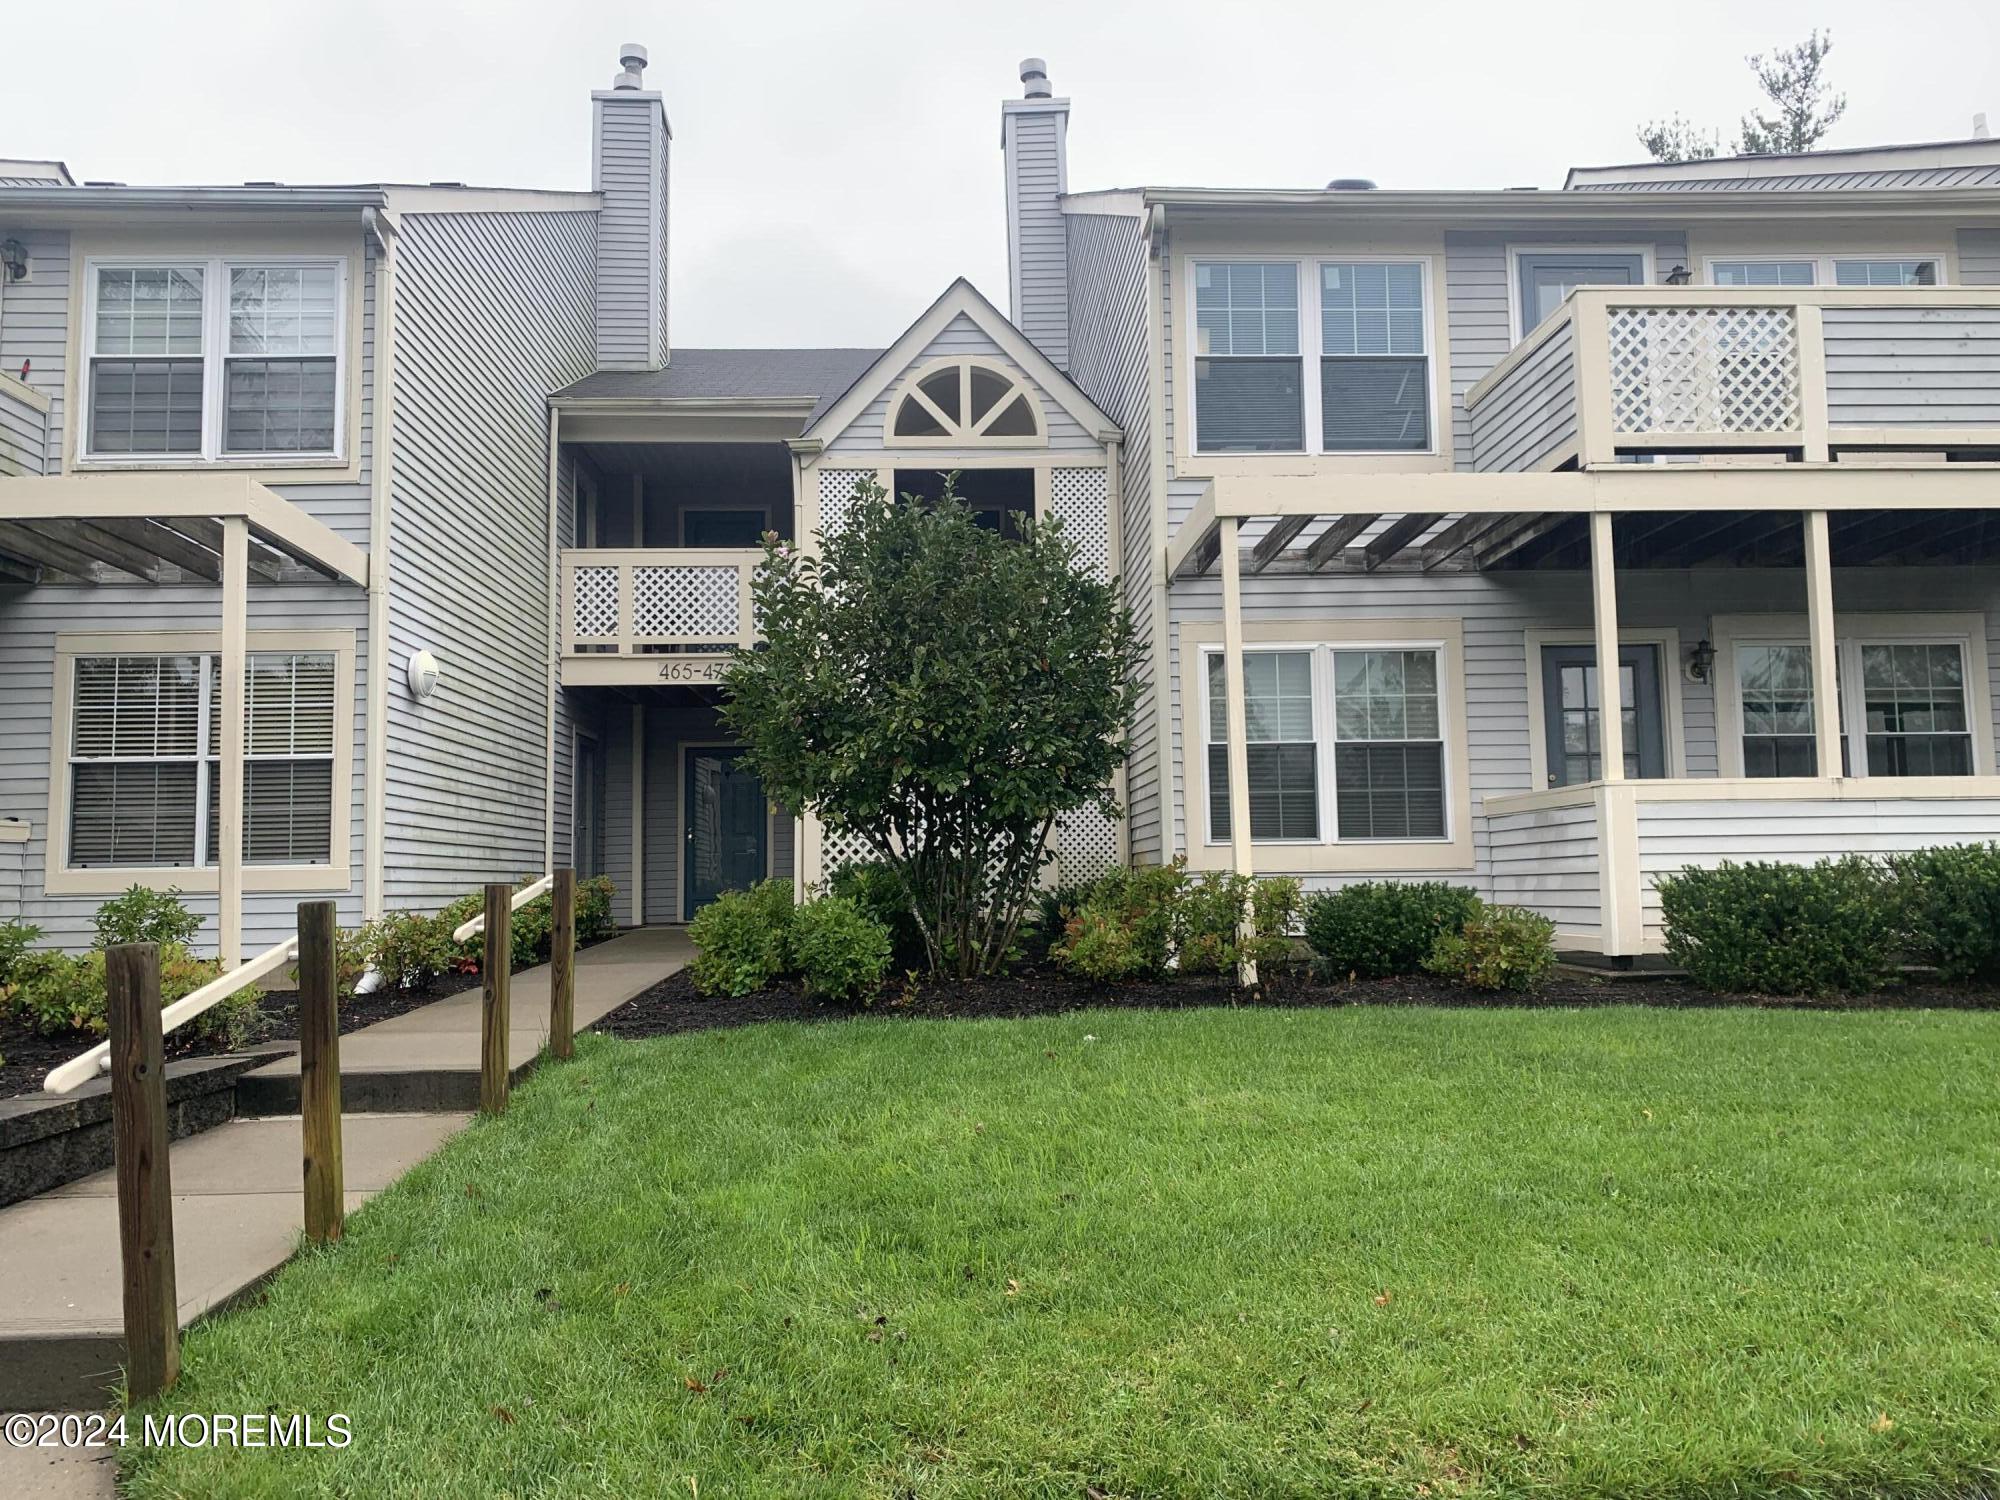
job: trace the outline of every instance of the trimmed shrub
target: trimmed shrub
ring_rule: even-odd
[[[108,1031],[104,950],[73,956],[54,951],[26,954],[19,963],[10,1003],[23,1022],[45,1036],[74,1032],[102,1038]],[[190,1033],[233,1048],[253,1037],[262,990],[253,986],[224,1000],[187,1024]],[[163,1005],[179,1000],[221,974],[219,962],[197,958],[182,944],[161,944],[161,989]]]
[[[16,919],[0,923],[0,987],[7,985],[11,980],[16,966],[28,952],[33,942],[42,935],[42,928]]]
[[[176,886],[159,892],[136,884],[99,907],[94,919],[96,932],[93,945],[99,949],[127,943],[190,944],[200,928],[200,919],[180,900],[181,892]]]
[[[600,941],[612,935],[617,930],[613,910],[615,888],[608,876],[596,876],[578,882],[576,892],[576,935],[579,946]]]
[[[1899,933],[1897,893],[1882,864],[1852,855],[1807,866],[1765,862],[1725,863],[1713,869],[1692,869],[1657,879],[1668,957],[1703,987],[1718,991],[1794,996],[1873,992],[1892,980]]]
[[[751,993],[787,972],[789,960],[789,930],[794,914],[790,883],[776,879],[762,882],[746,891],[727,892],[697,912],[687,931],[698,952],[691,969],[694,984],[703,994],[736,996]]]
[[[1183,860],[1169,865],[1136,868],[1114,867],[1083,891],[1078,905],[1066,923],[1062,939],[1049,950],[1060,965],[1087,978],[1106,981],[1164,974],[1173,966],[1182,922],[1182,899],[1188,883]]]
[[[385,989],[408,992],[425,989],[453,967],[452,929],[443,916],[429,917],[405,910],[391,911],[364,929],[362,938],[368,960],[380,972]]]
[[[1190,974],[1231,974],[1245,958],[1261,964],[1282,961],[1292,954],[1290,931],[1297,919],[1302,889],[1297,879],[1277,878],[1255,881],[1249,876],[1226,872],[1208,872],[1187,882],[1180,894],[1178,919],[1175,925],[1179,971]],[[1246,900],[1252,897],[1253,933],[1247,944],[1240,935]]]
[[[862,861],[844,865],[834,873],[827,887],[831,895],[848,899],[885,928],[890,938],[892,963],[902,970],[922,970],[929,965],[920,925],[912,909],[901,877],[893,867],[881,861]]]
[[[807,995],[836,1001],[855,1000],[869,1004],[889,970],[893,946],[889,929],[850,897],[831,894],[802,904],[792,912],[788,938],[790,965],[799,973]]]
[[[1888,864],[1897,885],[1909,956],[1933,964],[1946,980],[2000,982],[2000,843],[1935,847],[1889,857]]]
[[[1440,932],[1424,966],[1431,973],[1468,988],[1489,991],[1528,991],[1539,985],[1556,962],[1553,921],[1518,906],[1486,906],[1465,922],[1459,932]]]
[[[1304,904],[1304,934],[1328,975],[1369,979],[1420,974],[1440,935],[1459,932],[1483,907],[1477,895],[1468,889],[1441,882],[1357,882],[1332,891],[1314,893]]]

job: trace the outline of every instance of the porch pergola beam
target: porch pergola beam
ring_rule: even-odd
[[[1304,514],[1277,518],[1270,529],[1253,547],[1248,569],[1251,574],[1260,574],[1287,549],[1313,518]]]
[[[1435,571],[1470,546],[1514,521],[1515,517],[1508,515],[1497,516],[1475,513],[1463,516],[1423,549],[1422,567],[1425,572]]]
[[[195,516],[169,516],[155,518],[155,524],[174,532],[201,548],[219,555],[223,545],[223,524],[211,517]],[[250,537],[246,543],[246,565],[251,574],[266,582],[277,582],[280,578],[284,557]]]
[[[104,565],[149,581],[156,581],[160,557],[88,522],[50,519],[37,522],[32,527]]]
[[[0,551],[27,562],[73,576],[86,583],[95,583],[94,566],[96,559],[45,533],[14,521],[0,520]]]
[[[93,527],[152,554],[190,574],[210,582],[220,582],[220,559],[216,552],[198,544],[180,532],[152,520],[105,516],[90,523]]]
[[[1436,522],[1435,514],[1416,513],[1403,516],[1386,528],[1364,549],[1364,565],[1371,573],[1393,558]]]
[[[1316,571],[1321,570],[1337,559],[1348,545],[1379,518],[1376,513],[1342,515],[1335,518],[1327,530],[1318,537],[1307,549],[1306,560],[1310,568]]]
[[[1495,540],[1481,546],[1475,555],[1477,566],[1482,569],[1491,567],[1511,556],[1528,545],[1569,522],[1574,514],[1570,512],[1551,512],[1519,518],[1521,524],[1505,530],[1496,529]]]
[[[1813,680],[1813,716],[1818,775],[1833,778],[1843,773],[1840,745],[1839,690],[1835,648],[1835,622],[1828,519],[1826,511],[1807,511],[1803,520],[1811,672]]]

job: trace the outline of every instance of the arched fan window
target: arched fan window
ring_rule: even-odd
[[[968,359],[937,362],[918,372],[895,403],[890,426],[891,440],[900,444],[1021,446],[1040,442],[1044,433],[1036,393],[1017,375],[998,365]]]

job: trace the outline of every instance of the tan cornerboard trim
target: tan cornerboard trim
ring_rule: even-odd
[[[220,653],[221,631],[59,632],[55,647],[48,786],[47,839],[42,885],[46,895],[114,895],[135,884],[207,894],[220,892],[219,867],[129,867],[81,870],[67,868],[70,721],[74,662],[78,656],[112,654]],[[242,866],[245,893],[346,892],[352,885],[352,767],[355,733],[355,632],[351,630],[252,630],[246,636],[246,652],[331,652],[335,659],[336,730],[333,745],[330,864],[319,866]]]
[[[365,306],[368,300],[365,232],[357,222],[332,229],[277,230],[144,228],[77,231],[72,235],[66,342],[65,409],[80,416],[64,423],[63,454],[65,470],[81,473],[245,473],[270,483],[342,482],[360,478]],[[343,261],[345,342],[342,358],[342,451],[328,458],[220,458],[209,460],[88,458],[79,453],[88,365],[84,342],[89,262],[95,259],[131,259],[151,256],[163,260],[208,258],[301,257]]]
[[[1641,804],[1685,803],[1962,801],[2000,799],[2000,776],[1981,775],[1968,777],[1856,778],[1776,778],[1708,777],[1632,780],[1620,783]],[[1482,814],[1491,819],[1590,806],[1603,782],[1584,785],[1537,792],[1488,795],[1482,800]]]
[[[1242,622],[1245,650],[1268,644],[1340,646],[1434,644],[1440,647],[1445,666],[1439,694],[1447,779],[1447,837],[1441,840],[1390,840],[1254,843],[1251,855],[1256,872],[1269,874],[1386,873],[1409,871],[1469,871],[1474,868],[1467,699],[1462,623],[1455,618],[1401,617],[1397,618]],[[1197,870],[1230,868],[1230,844],[1210,844],[1206,827],[1207,730],[1202,718],[1205,648],[1224,644],[1222,621],[1186,621],[1178,625],[1182,791],[1188,865]],[[1333,829],[1332,786],[1321,786],[1322,828]],[[1162,722],[1159,734],[1164,763],[1172,741],[1172,722]],[[1161,796],[1172,803],[1170,781],[1163,781]]]

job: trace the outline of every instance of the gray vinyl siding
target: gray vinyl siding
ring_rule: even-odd
[[[44,473],[46,444],[46,416],[42,409],[6,386],[0,384],[0,477],[38,477]]]
[[[554,812],[553,845],[556,862],[579,866],[573,846],[574,814],[574,733],[577,723],[573,698],[569,691],[557,691],[554,708]],[[577,460],[572,453],[559,451],[557,462],[556,544],[559,549],[574,547],[576,523],[575,501]],[[559,598],[551,607],[560,608]]]
[[[1491,887],[1488,832],[1482,810],[1485,797],[1531,790],[1526,630],[1587,630],[1591,623],[1588,574],[1579,570],[1508,573],[1261,575],[1243,579],[1243,619],[1253,622],[1420,618],[1457,620],[1463,631],[1466,677],[1463,702],[1447,709],[1463,712],[1467,730],[1474,861],[1447,876]],[[1802,571],[1744,569],[1620,573],[1618,594],[1622,627],[1675,629],[1683,651],[1712,633],[1713,615],[1771,613],[1800,616],[1805,608]],[[2000,701],[2000,568],[1863,569],[1839,569],[1835,581],[1840,613],[1939,610],[1983,611],[1996,701]],[[1212,576],[1176,582],[1173,597],[1172,763],[1177,853],[1188,847],[1186,715],[1180,700],[1180,627],[1193,620],[1220,622],[1220,580]],[[1684,774],[1695,778],[1718,775],[1715,705],[1710,685],[1681,680]],[[1201,738],[1196,725],[1193,774],[1199,786]],[[1662,663],[1662,670],[1680,675],[1680,663]]]
[[[411,214],[402,221],[399,243],[390,578],[391,661],[399,664],[418,648],[433,651],[443,671],[440,686],[428,704],[391,692],[384,863],[389,906],[430,910],[483,882],[542,870],[549,599],[546,392],[569,384],[591,368],[594,216],[587,213]]]
[[[1652,251],[1656,278],[1687,259],[1687,244],[1684,232],[1653,227],[1631,226],[1567,232],[1536,228],[1513,230],[1448,231],[1445,236],[1445,296],[1451,367],[1454,451],[1458,468],[1472,468],[1474,460],[1470,423],[1464,406],[1464,394],[1505,356],[1516,341],[1510,322],[1509,245],[1586,244],[1648,246]]]
[[[1957,233],[1960,283],[1969,286],[2000,286],[2000,229],[1960,229]]]
[[[22,846],[22,889],[18,912],[0,909],[0,920],[15,915],[42,926],[47,945],[88,947],[99,896],[52,896],[45,893],[51,764],[52,741],[57,634],[68,632],[220,632],[220,591],[213,585],[126,586],[102,585],[0,590],[0,701],[8,706],[0,721],[0,817],[28,821],[31,838]],[[247,618],[250,632],[287,629],[353,631],[355,644],[350,783],[346,790],[350,888],[335,897],[343,925],[359,924],[361,903],[366,672],[366,595],[355,587],[290,584],[252,585]],[[297,902],[328,893],[247,892],[244,899],[244,945],[248,956],[295,931]],[[196,948],[211,953],[218,938],[215,894],[189,893],[182,899],[203,918]]]
[[[2000,308],[1922,308],[1829,306],[1823,310],[1829,424],[1833,426],[2000,427]]]
[[[1535,470],[1575,441],[1577,430],[1577,396],[1571,329],[1565,322],[1486,396],[1470,416],[1473,467],[1482,472]]]
[[[658,368],[667,360],[667,243],[668,139],[663,111],[657,95],[635,91],[598,94],[594,100],[596,138],[593,161],[593,188],[604,195],[594,250],[596,297],[594,327],[597,364],[609,368]]]
[[[18,377],[24,364],[30,367],[24,382],[51,399],[45,430],[42,473],[60,473],[65,411],[65,379],[67,367],[68,303],[70,292],[70,241],[67,231],[13,230],[0,216],[0,237],[18,237],[27,248],[30,273],[26,280],[0,287],[0,368]]]
[[[1069,278],[1066,264],[1068,244],[1059,197],[1066,189],[1064,164],[1066,111],[1009,111],[1003,116],[1005,168],[1008,174],[1012,210],[1009,219],[1010,319],[1056,366],[1067,369],[1070,362]]]
[[[1495,902],[1529,907],[1552,919],[1564,937],[1595,938],[1602,925],[1602,897],[1596,808],[1593,804],[1491,816],[1487,821],[1489,889]]]
[[[910,361],[909,370],[939,358],[975,356],[992,361],[1035,389],[1044,421],[1049,451],[1101,451],[1101,444],[1009,358],[1004,355],[988,335],[962,313],[951,320],[929,344]],[[905,371],[899,372],[886,389],[850,425],[826,444],[828,453],[877,452],[897,445],[885,432],[889,403],[899,392]],[[1038,450],[1021,448],[1024,457]]]
[[[604,749],[605,783],[604,872],[614,885],[614,916],[620,926],[632,925],[631,899],[633,862],[633,745],[632,720],[636,707],[627,703],[615,703],[597,696],[598,725]]]
[[[1071,319],[1069,333],[1072,379],[1123,429],[1121,541],[1123,589],[1141,642],[1144,679],[1150,686],[1153,632],[1153,589],[1162,544],[1152,536],[1152,422],[1147,360],[1147,254],[1141,218],[1100,215],[1070,215],[1067,220]],[[1162,770],[1155,697],[1150,688],[1140,698],[1132,726],[1126,792],[1128,846],[1135,861],[1148,864],[1160,860],[1159,813]]]

